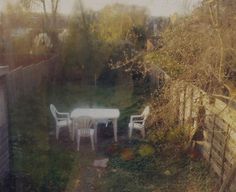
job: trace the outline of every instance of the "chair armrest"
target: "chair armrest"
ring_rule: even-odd
[[[59,121],[65,120],[69,120],[70,119],[66,117],[64,118],[65,117],[61,117],[56,119]]]
[[[70,118],[70,114],[68,113],[57,112],[58,115],[62,117],[60,117],[57,119],[64,118],[68,118],[69,119]],[[63,118],[63,116],[64,116],[64,117]]]
[[[143,120],[135,120],[131,121],[131,123],[143,123],[145,121]]]
[[[141,121],[143,119],[140,119],[144,117],[141,115],[131,115],[130,118],[130,122],[134,122],[136,118],[137,122],[138,120]]]

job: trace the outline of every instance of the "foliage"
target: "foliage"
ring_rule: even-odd
[[[167,130],[163,129],[156,130],[154,129],[148,133],[150,134],[148,138],[154,143],[154,144],[159,146],[159,150],[164,150],[168,148],[168,150],[173,151],[174,151],[176,155],[179,155],[185,152],[186,146],[189,140],[189,136],[186,131],[187,129],[182,127],[178,128],[180,127],[175,128],[175,127]]]
[[[147,137],[150,141],[156,145],[161,146],[161,148],[165,148],[165,146],[167,146],[171,149],[178,149],[175,153],[180,153],[184,152],[187,143],[188,143],[190,136],[189,129],[188,125],[182,126],[178,126],[178,115],[174,109],[173,111],[173,106],[177,105],[175,104],[171,98],[173,96],[168,92],[170,91],[165,92],[165,90],[161,90],[164,91],[157,96],[159,97],[154,96],[150,99],[153,113],[150,116],[147,128]],[[168,116],[167,114],[168,111]]]
[[[79,3],[78,10],[71,21],[69,36],[63,50],[63,54],[65,66],[65,71],[70,74],[66,76],[72,76],[73,71],[80,71],[80,73],[75,73],[75,75],[79,76],[86,80],[90,84],[94,82],[96,85],[96,81],[102,73],[103,71],[108,69],[110,63],[124,62],[136,54],[135,49],[143,49],[146,40],[145,29],[146,13],[145,9],[139,7],[116,4],[111,6],[107,6],[97,14],[84,10],[82,3]]]
[[[125,170],[134,172],[153,171],[155,170],[155,162],[153,158],[151,157],[145,157],[137,156],[137,154],[134,158],[132,155],[132,159],[123,159],[123,157],[121,156],[117,156],[113,158],[110,160],[110,164],[112,168],[116,168],[116,169],[120,168]]]
[[[182,127],[176,127],[178,128],[173,128],[169,130],[168,129],[167,136],[167,141],[176,145],[179,144],[179,145],[183,145],[187,142],[185,141],[188,141],[188,136],[186,132],[186,129]]]
[[[166,30],[162,32],[157,49],[144,55],[144,60],[146,64],[162,68],[170,77],[166,83],[164,88],[157,95],[153,93],[152,105],[153,109],[148,128],[148,138],[157,145],[162,144],[163,149],[178,149],[177,153],[180,152],[191,137],[184,131],[189,127],[177,127],[180,123],[180,111],[181,102],[187,101],[187,96],[184,101],[179,100],[179,94],[184,92],[184,85],[189,83],[203,90],[208,94],[214,97],[225,98],[230,101],[235,99],[233,93],[232,89],[228,86],[230,73],[229,70],[234,64],[236,46],[230,42],[235,41],[235,20],[233,21],[236,3],[232,0],[226,1],[214,1],[203,1],[200,7],[194,10],[192,14],[182,17],[177,18],[174,22],[170,23]],[[231,76],[231,83],[234,83]]]
[[[145,142],[137,141],[139,140],[135,140],[129,143],[127,141],[119,146],[119,150],[115,153],[111,154],[110,159],[110,163],[111,167],[130,171],[139,172],[146,171],[154,169],[155,165],[154,156],[154,151],[153,147]]]
[[[6,19],[7,17],[8,22],[7,24],[8,26],[6,27],[14,28],[18,28],[18,27],[22,28],[27,27],[28,24],[30,20],[29,18],[30,14],[24,8],[20,3],[11,3],[8,1],[7,3],[6,10],[4,10],[4,15],[1,16],[6,18],[2,18],[2,19]]]
[[[46,23],[49,24],[49,11],[51,15],[51,21],[52,27],[55,27],[56,17],[60,1],[60,0],[27,0],[20,0],[20,5],[22,5],[25,9],[29,10],[33,8],[35,5],[41,7],[44,14],[45,20]],[[50,11],[47,10],[50,9]],[[45,26],[48,27],[50,26]]]
[[[58,49],[57,44],[58,46],[58,35],[56,30],[57,28],[58,11],[59,3],[60,5],[60,0],[20,0],[20,5],[22,5],[26,10],[30,11],[34,6],[39,7],[40,7],[42,12],[43,12],[44,17],[43,18],[43,24],[42,31],[44,32],[46,31],[50,37],[52,42],[53,48],[54,51]]]
[[[183,80],[191,83],[201,88],[209,94],[218,95],[224,95],[228,96],[223,87],[227,88],[229,93],[233,91],[231,89],[227,84],[228,79],[230,76],[230,68],[232,68],[235,58],[235,51],[236,47],[232,43],[235,39],[235,31],[234,10],[236,5],[234,1],[230,0],[226,2],[214,0],[212,1],[203,1],[200,7],[194,10],[192,14],[184,17],[178,17],[174,22],[170,23],[166,30],[161,33],[161,39],[159,40],[160,48],[150,53],[145,56],[145,62],[157,65],[162,68],[171,76],[172,80]]]
[[[83,158],[81,158],[73,147],[71,142],[62,137],[59,141],[55,140],[53,120],[48,107],[49,103],[53,103],[61,111],[71,111],[77,106],[87,106],[90,102],[90,97],[93,97],[93,106],[102,107],[115,107],[119,104],[121,112],[121,116],[118,125],[120,130],[127,125],[126,118],[139,108],[138,96],[133,95],[132,90],[128,87],[122,87],[119,89],[120,84],[115,87],[81,87],[74,83],[69,83],[64,85],[53,85],[47,89],[49,90],[41,89],[32,96],[21,98],[20,102],[13,108],[11,110],[11,135],[13,158],[13,171],[15,180],[10,183],[14,189],[14,183],[17,182],[22,184],[24,191],[64,191],[68,184],[72,182],[71,179],[77,179],[81,175],[75,174],[75,178],[71,178],[72,173],[78,165],[83,164]],[[111,155],[120,154],[120,147],[114,144],[111,150]],[[88,161],[87,156],[84,161]]]
[[[104,177],[99,180],[101,191],[139,191],[139,189],[143,191],[167,191],[197,191],[202,192],[215,189],[215,177],[208,172],[206,163],[202,161],[192,161],[185,155],[177,156],[175,152],[167,148],[164,150],[150,156],[141,156],[139,153],[139,149],[145,147],[150,148],[150,146],[147,142],[135,140],[131,140],[130,142],[123,142],[119,147],[122,152],[122,148],[132,150],[135,152],[135,157],[131,160],[123,160],[120,155],[116,153],[110,156],[110,165]],[[157,149],[161,148],[158,144]]]
[[[145,144],[146,145],[141,145],[139,148],[138,152],[141,157],[150,156],[154,155],[155,150],[154,149],[151,145]]]
[[[70,25],[68,38],[66,40],[62,52],[64,60],[64,66],[66,73],[67,77],[76,76],[80,78],[84,79],[87,84],[91,84],[96,81],[99,76],[104,69],[106,63],[111,52],[112,48],[105,43],[98,39],[92,31],[93,29],[92,25],[96,22],[90,18],[94,18],[92,13],[88,13],[82,9],[81,12],[75,14],[72,20]],[[76,70],[78,73],[73,74]]]
[[[32,51],[32,39],[31,37],[23,36],[21,37],[16,37],[12,39],[12,47],[14,54],[19,56],[22,55],[27,55],[31,53]],[[24,45],[23,47],[21,46]]]
[[[100,190],[106,192],[131,192],[129,191],[142,192],[144,191],[147,192],[152,190],[147,190],[144,186],[138,179],[134,174],[128,172],[122,171],[116,171],[114,172],[110,172],[106,175],[106,179],[103,182],[100,187]]]
[[[99,39],[101,39],[106,42],[113,44],[118,42],[121,40],[129,40],[129,35],[137,37],[135,33],[131,33],[132,30],[136,30],[136,34],[138,35],[143,33],[142,30],[145,24],[147,16],[146,11],[144,8],[135,6],[128,6],[120,4],[116,4],[108,6],[107,6],[101,10],[98,17],[98,21],[96,27],[97,30],[95,31],[98,35]]]
[[[153,51],[155,52],[148,52],[148,53],[144,55],[144,61],[149,64],[153,65],[157,65],[159,66],[173,78],[175,78],[182,74],[184,74],[185,68],[181,65],[177,61],[170,57],[167,53],[158,51]]]
[[[122,148],[121,155],[121,159],[124,161],[128,161],[134,159],[134,151],[132,149],[128,148],[124,148],[123,150]]]
[[[31,97],[23,98],[16,108],[12,109],[11,116],[11,136],[13,155],[13,173],[23,175],[16,179],[25,187],[24,191],[34,191],[39,191],[40,188],[50,191],[63,191],[67,183],[73,161],[74,154],[61,146],[53,145],[51,143],[51,139],[48,134],[50,126],[49,119],[49,112],[46,101],[46,96],[44,90]],[[29,180],[27,184],[22,176]]]

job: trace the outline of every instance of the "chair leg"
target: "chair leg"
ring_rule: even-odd
[[[56,138],[58,141],[59,135],[59,127],[56,127]]]
[[[145,128],[141,129],[141,133],[143,138],[145,138],[145,129],[143,129]]]
[[[131,138],[132,134],[132,128],[129,128],[129,140]]]
[[[72,141],[73,140],[72,131],[72,126],[70,125],[68,126],[69,130],[69,134]]]
[[[95,150],[94,143],[94,134],[90,134],[91,143],[92,147],[92,150]]]
[[[74,127],[72,127],[72,141],[74,141],[75,137],[75,136],[76,132],[75,134],[76,131]]]
[[[80,134],[78,130],[77,137],[77,151],[79,151],[80,145]]]
[[[97,125],[94,131],[94,135],[95,143],[97,143]]]

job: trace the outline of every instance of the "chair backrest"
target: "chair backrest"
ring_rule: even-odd
[[[50,104],[50,110],[56,122],[57,122],[58,118],[57,120],[57,111],[56,107],[52,104]]]
[[[145,118],[143,120],[145,121],[147,118],[150,112],[150,107],[148,106],[147,105],[141,115]]]
[[[87,116],[81,116],[75,119],[73,119],[73,129],[75,130],[80,129],[80,135],[83,136],[89,136],[90,132],[90,129],[94,127],[94,121],[91,117]]]

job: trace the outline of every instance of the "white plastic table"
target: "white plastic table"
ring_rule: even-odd
[[[81,116],[89,116],[95,120],[95,121],[99,122],[99,120],[105,120],[103,119],[110,120],[111,120],[113,124],[113,129],[115,142],[117,142],[117,119],[119,118],[120,114],[120,113],[119,109],[115,109],[99,108],[75,108],[71,113],[71,118],[72,120]]]

